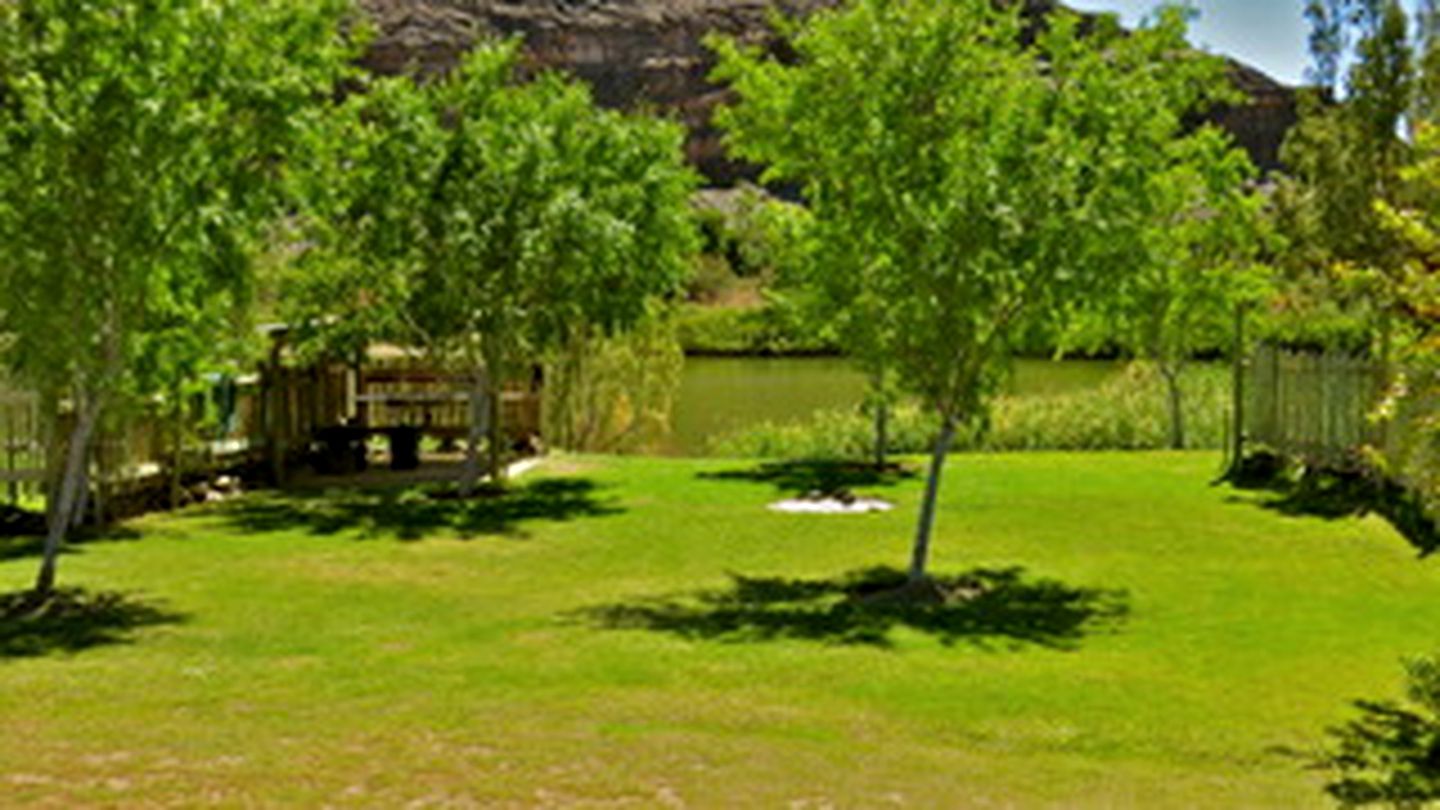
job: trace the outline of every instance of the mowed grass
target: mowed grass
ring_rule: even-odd
[[[1400,658],[1440,647],[1440,574],[1379,520],[1295,518],[1259,506],[1264,498],[1209,486],[1217,461],[1212,454],[1032,455],[955,457],[948,468],[934,556],[937,572],[1023,567],[1025,581],[1122,592],[1128,614],[1046,641],[984,624],[946,635],[898,624],[879,642],[837,636],[777,603],[703,603],[691,597],[705,590],[736,595],[731,575],[824,581],[863,567],[905,564],[920,480],[862,489],[897,501],[895,513],[855,517],[778,515],[764,508],[780,494],[773,482],[734,475],[755,465],[732,461],[565,459],[533,474],[517,499],[469,508],[403,495],[244,498],[240,503],[136,521],[132,537],[83,545],[63,560],[62,580],[94,592],[125,591],[134,605],[158,612],[116,641],[73,651],[12,644],[0,663],[0,803],[51,805],[615,806],[972,807],[1324,807],[1320,777],[1288,751],[1313,750],[1355,697],[1397,695]],[[694,608],[671,623],[606,622],[671,600]],[[27,586],[36,562],[23,556],[0,562],[0,592]]]

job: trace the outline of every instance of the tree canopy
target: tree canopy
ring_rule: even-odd
[[[77,507],[89,444],[105,409],[122,400],[166,390],[173,375],[195,367],[246,308],[252,287],[251,250],[280,207],[281,175],[314,106],[328,98],[351,53],[339,29],[346,4],[333,0],[303,4],[217,0],[86,2],[82,0],[21,0],[0,4],[0,302],[0,332],[11,336],[2,360],[53,403],[68,401],[74,416],[62,485],[50,500],[51,530],[38,590],[50,589],[58,544]]]
[[[514,43],[478,45],[455,72],[429,84],[407,77],[376,79],[349,100],[335,127],[314,143],[306,227],[313,246],[287,297],[298,305],[297,319],[350,343],[381,337],[405,341],[465,370],[491,397],[491,472],[499,474],[498,409],[492,406],[508,373],[579,333],[620,331],[644,316],[650,298],[678,288],[696,241],[687,202],[697,178],[683,163],[681,128],[672,123],[597,108],[585,86],[548,72],[523,83],[518,78]]]
[[[942,425],[917,533],[911,578],[924,580],[939,471],[958,424],[981,418],[1007,371],[1010,341],[1025,321],[1064,318],[1082,298],[1111,295],[1135,271],[1151,218],[1145,186],[1183,161],[1187,117],[1222,92],[1226,82],[1220,61],[1185,48],[1183,13],[1166,11],[1153,26],[1128,35],[1107,20],[1084,32],[1077,16],[1060,11],[1026,44],[1017,3],[860,0],[842,10],[817,14],[800,27],[793,40],[795,60],[782,61],[732,42],[720,41],[718,76],[736,89],[740,100],[719,118],[736,153],[766,166],[766,180],[796,183],[813,211],[822,270],[868,325],[848,346],[858,357],[893,368],[901,385],[935,411]]]
[[[1262,196],[1253,189],[1254,169],[1244,152],[1217,130],[1205,130],[1174,142],[1165,164],[1137,189],[1148,211],[1133,272],[1123,279],[1115,293],[1092,303],[1109,328],[1105,332],[1122,347],[1154,363],[1166,385],[1169,403],[1170,447],[1183,450],[1187,440],[1182,408],[1184,371],[1202,349],[1226,344],[1225,336],[1236,308],[1259,302],[1269,290],[1268,270],[1259,261],[1265,242]]]

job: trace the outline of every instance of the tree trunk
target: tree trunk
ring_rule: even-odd
[[[885,389],[885,375],[883,371],[873,374],[871,382],[871,392],[875,402],[874,425],[874,463],[877,469],[883,469],[886,463],[888,452],[888,433],[889,403]]]
[[[930,544],[934,526],[939,487],[945,461],[956,434],[956,425],[954,419],[946,416],[933,450],[924,498],[918,522],[909,575],[909,582],[918,583],[926,580]]]
[[[94,524],[97,527],[107,526],[107,493],[108,459],[105,449],[106,443],[103,431],[97,431],[97,435],[93,442],[94,446],[93,461],[93,477],[91,485],[88,489],[91,493]]]
[[[881,400],[877,405],[875,413],[875,431],[874,462],[877,469],[883,469],[887,461],[888,447],[888,426],[889,406],[887,402]]]
[[[1180,383],[1181,371],[1177,368],[1168,368],[1162,365],[1161,373],[1166,385],[1170,427],[1170,449],[1175,450],[1183,450],[1186,445],[1186,435],[1183,408],[1183,393]]]
[[[80,501],[84,484],[89,445],[99,416],[99,403],[82,397],[77,403],[78,410],[76,424],[71,434],[56,498],[49,503],[48,528],[41,567],[34,588],[36,595],[43,598],[49,596],[54,589],[59,552]]]
[[[489,410],[488,463],[489,481],[495,485],[504,485],[506,476],[504,453],[503,396],[504,376],[496,372],[491,379],[491,388],[488,399]]]
[[[1379,384],[1378,390],[1384,397],[1395,383],[1395,371],[1392,363],[1393,349],[1393,321],[1388,311],[1382,310],[1380,314],[1379,335],[1379,348],[1380,360],[1378,367]],[[1379,419],[1375,426],[1376,444],[1382,454],[1387,454],[1391,451],[1390,440],[1392,418]],[[1372,401],[1366,406],[1373,408],[1377,402]]]
[[[71,509],[70,530],[78,530],[83,527],[85,517],[89,509],[91,489],[90,482],[89,459],[87,454],[86,460],[82,463],[79,478],[77,500]]]
[[[466,454],[459,487],[461,497],[468,498],[474,494],[481,473],[480,444],[487,432],[488,422],[488,408],[486,404],[488,390],[487,373],[484,369],[479,369],[472,375],[470,396],[469,400],[470,414],[466,446]]]
[[[486,381],[487,385],[485,403],[487,410],[487,471],[490,483],[494,485],[503,485],[505,472],[503,467],[504,457],[502,395],[507,377],[504,352],[494,345],[488,344],[482,348],[487,375]]]
[[[178,393],[177,396],[177,412],[172,416],[171,429],[172,435],[170,480],[169,491],[170,511],[178,511],[181,506],[183,481],[183,461],[184,445],[183,410],[178,408]]]
[[[1232,363],[1233,384],[1232,393],[1232,423],[1230,476],[1237,475],[1244,460],[1245,447],[1246,399],[1246,339],[1245,334],[1246,314],[1244,305],[1237,305],[1235,313],[1235,327]]]

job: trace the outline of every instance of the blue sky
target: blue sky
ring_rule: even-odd
[[[1209,50],[1235,57],[1260,69],[1278,80],[1290,84],[1301,83],[1309,63],[1307,48],[1308,27],[1303,17],[1304,0],[1192,0],[1191,5],[1202,14],[1191,28],[1191,41]],[[1080,10],[1118,12],[1127,24],[1133,25],[1159,4],[1157,0],[1066,0],[1066,4]]]

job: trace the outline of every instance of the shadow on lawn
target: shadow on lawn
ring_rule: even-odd
[[[28,591],[0,595],[0,659],[34,657],[64,652],[72,653],[103,645],[130,643],[132,631],[145,627],[183,622],[183,616],[123,594],[112,592],[90,592],[80,589],[60,589],[48,599],[38,602],[33,593]]]
[[[1258,503],[1261,507],[1291,517],[1314,517],[1332,520],[1376,514],[1388,522],[1425,558],[1440,549],[1440,525],[1430,515],[1423,499],[1416,493],[1373,472],[1359,471],[1338,471],[1319,468],[1305,470],[1297,476],[1288,475],[1282,463],[1267,454],[1258,454],[1246,460],[1246,464],[1230,482],[1236,489],[1266,493]],[[1244,503],[1244,498],[1231,498]]]
[[[795,639],[847,645],[891,646],[890,632],[903,626],[935,637],[947,647],[963,642],[982,649],[1015,648],[1032,645],[1061,649],[1074,649],[1087,634],[1115,625],[1129,612],[1124,591],[1078,588],[1053,580],[1028,578],[1021,567],[1004,569],[979,569],[935,580],[934,592],[944,595],[932,600],[894,598],[895,591],[906,583],[905,573],[891,568],[873,568],[830,579],[752,578],[734,575],[728,588],[587,609],[577,615],[583,620],[607,629],[635,629],[669,633],[691,639],[749,642]]]
[[[501,490],[483,490],[468,500],[458,499],[452,492],[415,489],[397,490],[361,490],[270,494],[242,499],[219,508],[217,513],[243,531],[258,533],[303,529],[319,536],[354,530],[359,531],[362,539],[392,539],[416,541],[441,534],[467,539],[484,535],[526,536],[518,524],[528,520],[565,521],[585,517],[597,517],[621,513],[624,509],[595,498],[596,484],[586,479],[549,479]]]
[[[831,493],[856,487],[894,486],[905,480],[915,478],[915,473],[895,463],[880,468],[873,464],[841,461],[808,460],[764,463],[754,468],[700,473],[701,479],[771,483],[785,493],[801,493],[814,492]]]
[[[71,533],[61,547],[61,554],[71,554],[80,553],[88,545],[110,542],[125,542],[137,540],[141,537],[139,532],[129,528],[118,526],[97,529],[89,527]],[[44,528],[34,534],[7,536],[0,533],[0,562],[42,556],[44,545]]]

